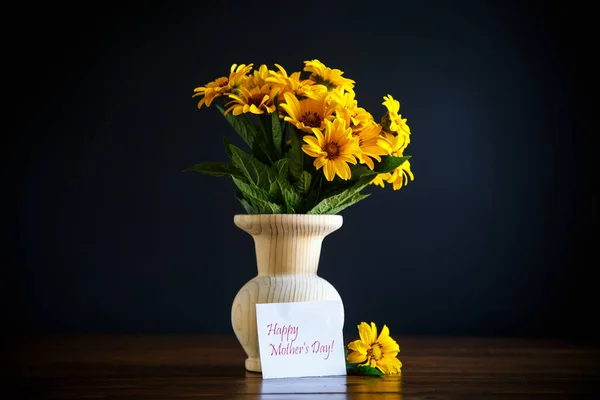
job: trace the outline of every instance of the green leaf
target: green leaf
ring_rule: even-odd
[[[264,164],[249,154],[235,146],[230,144],[229,147],[231,154],[231,158],[233,162],[239,169],[243,175],[249,182],[266,191],[270,191],[271,182],[276,179],[270,178],[272,171]]]
[[[348,196],[346,191],[340,194],[332,196],[321,201],[312,209],[307,214],[336,214],[348,207],[371,195],[369,194],[365,194],[357,193]]]
[[[271,167],[274,173],[278,180],[287,180],[290,160],[286,158],[282,158],[274,163]]]
[[[378,376],[380,377],[385,375],[383,372],[376,368],[372,367],[368,365],[363,365],[352,363],[346,363],[346,370],[348,375],[357,375],[374,376]]]
[[[256,135],[256,129],[254,125],[251,120],[250,121],[244,113],[236,117],[232,113],[224,114],[225,110],[221,106],[217,104],[216,106],[224,117],[229,123],[233,128],[248,145],[251,149]]]
[[[286,156],[290,161],[290,172],[294,178],[299,179],[303,171],[303,166],[304,154],[302,150],[302,133],[297,130],[293,125],[289,125],[290,134],[291,146]]]
[[[355,203],[365,198],[367,195],[360,195],[365,197],[355,196],[357,194],[368,185],[373,178],[372,174],[365,174],[360,178],[349,188],[340,193],[323,199],[318,204],[308,211],[308,214],[334,214]]]
[[[381,162],[375,162],[374,169],[373,171],[377,173],[386,173],[394,171],[398,167],[408,160],[412,156],[405,156],[401,157],[393,156],[383,156]]]
[[[272,164],[272,159],[268,151],[265,146],[264,141],[262,137],[258,137],[254,142],[252,146],[252,154],[260,161],[266,165]]]
[[[239,190],[237,191],[236,192],[236,197],[240,202],[248,214],[258,214],[259,212],[256,208],[245,199],[241,191]]]
[[[336,214],[340,212],[346,208],[357,203],[358,202],[370,196],[371,194],[370,193],[366,194],[357,193],[349,197],[344,201],[333,206],[327,213],[328,214]]]
[[[344,180],[337,178],[330,182],[324,187],[320,197],[323,199],[339,194],[349,189],[354,186],[357,182],[361,178],[365,180],[369,177],[368,181],[372,180],[377,174],[364,165],[359,165],[351,167],[352,175],[350,180]]]
[[[283,192],[284,188],[291,188],[291,185],[288,180],[289,160],[287,159],[280,159],[271,166],[269,176],[270,182],[269,193],[272,199],[280,201],[285,202],[285,198]]]
[[[270,195],[275,199],[281,199],[286,206],[286,213],[296,213],[301,202],[302,198],[293,185],[288,181],[289,167],[290,159],[284,158],[274,163],[270,170],[274,173],[268,177],[275,180],[271,185]]]
[[[267,191],[258,187],[254,185],[249,184],[241,179],[235,178],[237,177],[232,177],[235,184],[242,193],[246,199],[251,200],[259,200],[270,201]]]
[[[271,124],[272,138],[276,154],[279,155],[281,154],[281,144],[283,136],[283,131],[279,117],[277,109],[271,114]],[[278,100],[278,95],[275,95],[274,100],[274,104],[277,104]]]
[[[286,208],[286,213],[291,214],[296,213],[300,205],[302,198],[293,188],[280,187],[282,192],[284,201]]]
[[[358,164],[360,165],[352,166],[351,169],[352,174],[350,182],[352,183],[356,181],[360,178],[364,176],[370,175],[374,177],[378,173],[369,169],[366,165],[362,164]]]
[[[303,195],[307,194],[308,190],[309,190],[312,178],[312,176],[309,172],[305,171],[302,171],[302,173],[299,178],[294,184],[295,189],[302,195]]]
[[[255,154],[265,159],[264,162],[270,165],[276,160],[280,158],[280,149],[276,149],[274,143],[272,121],[272,116],[267,113],[255,116],[259,123],[257,126],[257,131],[252,149]]]
[[[241,192],[255,213],[264,214],[278,214],[283,213],[283,209],[281,205],[276,204],[270,201],[268,193],[264,190],[234,177],[232,177],[235,184]],[[242,203],[246,207],[246,206]]]
[[[362,375],[373,376],[380,376],[380,377],[385,375],[383,372],[376,368],[372,367],[368,365],[358,365],[356,368],[356,374]]]
[[[243,177],[242,173],[236,166],[231,163],[227,162],[202,162],[197,164],[192,167],[185,169],[184,172],[195,172],[207,175],[218,176],[230,176]]]

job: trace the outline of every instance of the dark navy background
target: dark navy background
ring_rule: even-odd
[[[236,143],[237,139],[215,108],[197,110],[193,89],[227,73],[232,63],[281,64],[290,72],[303,69],[303,61],[315,58],[355,80],[358,103],[378,117],[383,113],[382,97],[389,93],[401,101],[401,111],[412,129],[411,161],[416,180],[398,192],[372,188],[372,197],[342,212],[345,225],[324,240],[319,273],[336,287],[344,300],[349,333],[363,320],[388,325],[394,334],[590,337],[600,332],[595,326],[597,242],[597,128],[594,121],[595,81],[589,11],[573,5],[543,2],[416,2],[275,3],[229,2],[102,3],[57,3],[14,12],[17,27],[7,36],[16,72],[7,79],[18,90],[5,100],[15,104],[15,126],[2,147],[6,177],[3,299],[6,320],[20,332],[140,332],[231,333],[230,307],[237,290],[256,273],[252,238],[233,225],[233,215],[242,212],[230,180],[180,172],[199,161],[227,160],[222,147],[223,134]]]

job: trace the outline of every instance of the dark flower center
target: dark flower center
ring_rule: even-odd
[[[313,74],[311,76],[317,84],[319,84],[324,85],[327,89],[329,91],[336,88],[336,86],[330,81],[326,79],[319,75]]]
[[[327,158],[332,161],[338,158],[340,153],[340,149],[339,145],[335,142],[331,142],[325,145],[324,151],[327,153]]]
[[[302,118],[301,122],[306,126],[319,128],[321,125],[322,120],[320,116],[315,112],[311,114],[310,112],[306,112],[302,117]]]
[[[257,94],[253,94],[248,100],[248,104],[250,105],[254,105],[257,107],[259,107],[262,102],[264,95],[265,94],[259,93]]]
[[[367,350],[367,355],[368,359],[372,358],[376,360],[377,361],[381,360],[383,357],[382,345],[377,342],[375,342],[371,347],[371,348]]]

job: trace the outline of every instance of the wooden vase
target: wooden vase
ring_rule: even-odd
[[[317,275],[322,242],[325,237],[342,226],[343,218],[339,215],[323,215],[289,214],[255,215],[234,215],[234,224],[254,238],[258,274],[241,288],[233,301],[231,318],[233,330],[248,357],[245,362],[245,368],[250,371],[261,372],[261,366],[256,321],[256,304],[269,303],[300,302],[330,300],[341,300],[339,293],[329,282]],[[345,319],[342,305],[342,321]]]

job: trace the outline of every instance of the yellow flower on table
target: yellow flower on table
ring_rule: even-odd
[[[389,329],[385,324],[378,337],[376,325],[372,321],[370,325],[362,321],[358,328],[360,339],[352,342],[348,344],[348,348],[353,351],[347,355],[347,362],[354,364],[367,365],[377,369],[386,374],[394,374],[400,372],[402,364],[396,355],[400,352],[399,344],[389,336]]]
[[[351,171],[348,163],[355,164],[361,156],[361,152],[358,140],[352,134],[352,130],[347,127],[343,119],[337,119],[332,122],[325,119],[325,134],[315,127],[312,131],[314,135],[305,135],[303,139],[306,144],[302,146],[302,150],[310,156],[315,158],[313,165],[318,169],[323,168],[323,172],[327,181],[332,181],[336,175],[345,180],[351,179]]]

